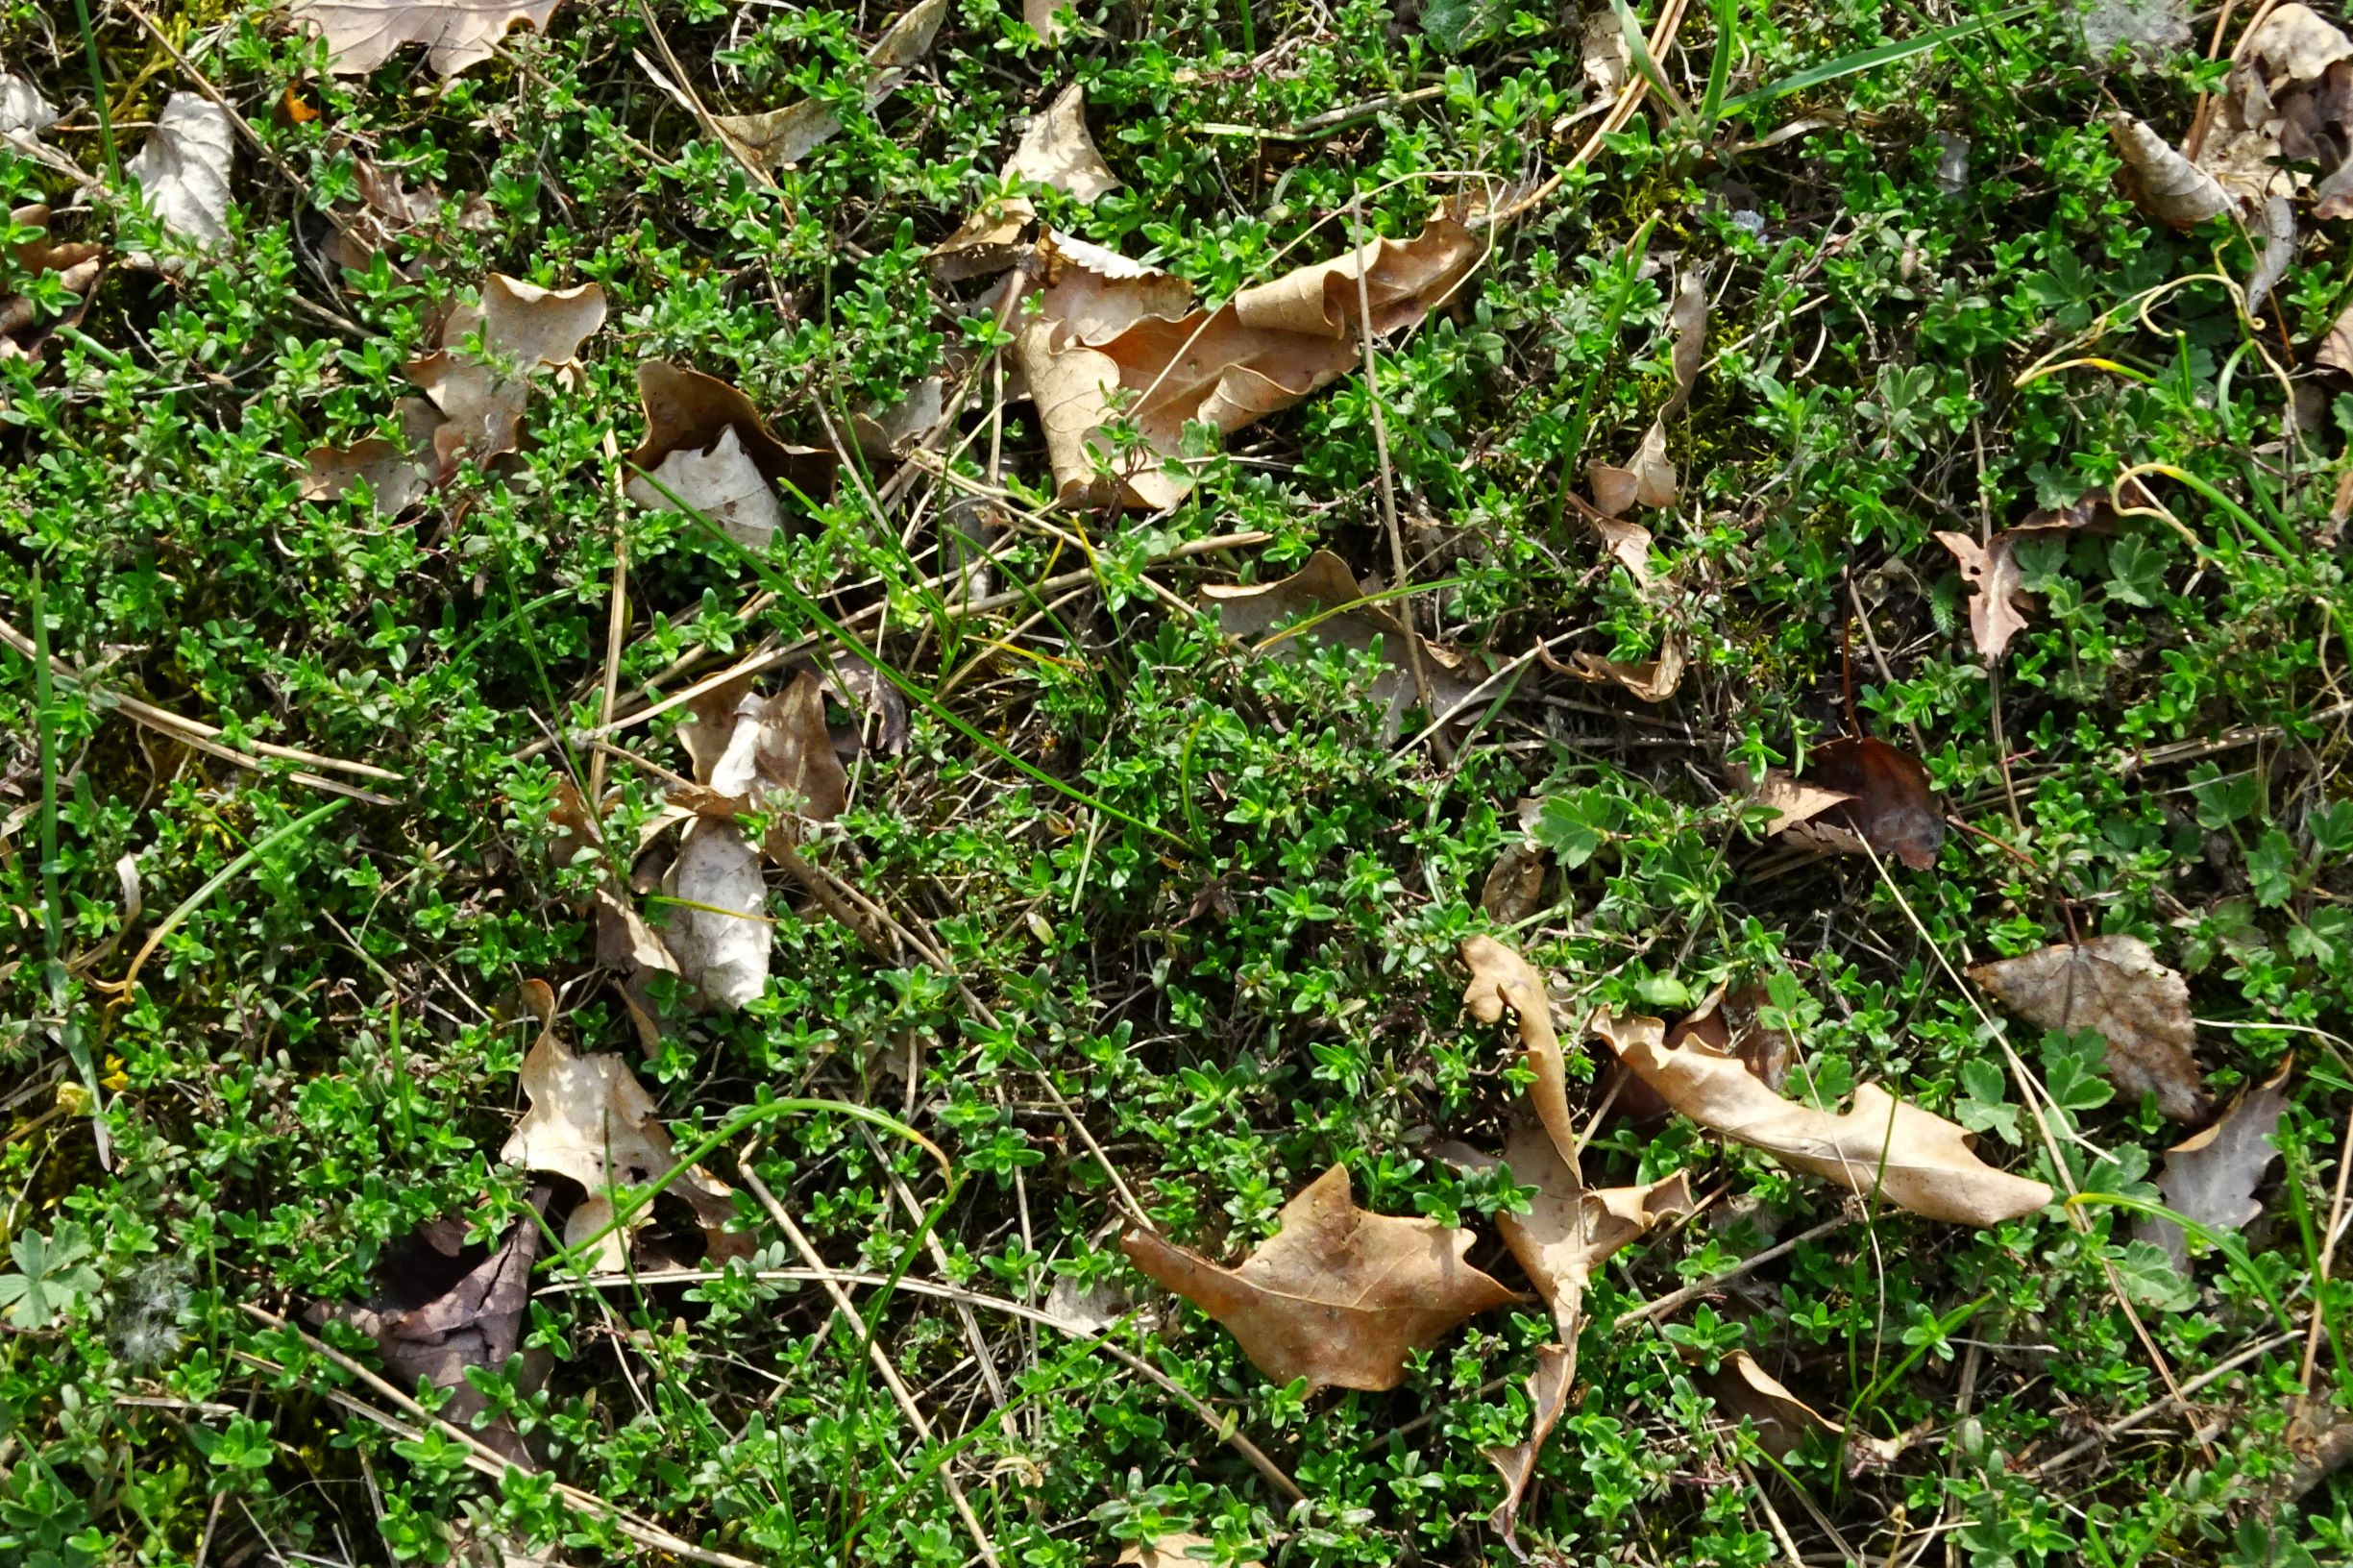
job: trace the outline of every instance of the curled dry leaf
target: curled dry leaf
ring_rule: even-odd
[[[1483,934],[1465,940],[1460,956],[1472,974],[1462,998],[1476,1019],[1488,1025],[1501,1021],[1507,1009],[1514,1016],[1526,1065],[1536,1080],[1529,1089],[1529,1098],[1565,1165],[1573,1172],[1579,1147],[1575,1125],[1567,1103],[1565,1063],[1541,976],[1517,951]]]
[[[1973,968],[1969,977],[2027,1020],[2048,1031],[2096,1031],[2107,1041],[2106,1072],[2111,1081],[2129,1094],[2152,1093],[2164,1115],[2182,1123],[2201,1120],[2209,1108],[2194,1057],[2194,1032],[2186,982],[2179,973],[2158,963],[2147,943],[2127,935],[2105,935],[2077,943],[2058,943],[2026,955]]]
[[[370,1335],[395,1384],[406,1391],[421,1381],[451,1393],[443,1418],[468,1427],[488,1402],[465,1378],[469,1370],[498,1371],[518,1349],[520,1327],[528,1305],[531,1268],[537,1254],[540,1228],[535,1216],[526,1216],[512,1225],[497,1248],[450,1281],[449,1274],[466,1258],[466,1225],[453,1220],[432,1221],[394,1247],[385,1276],[392,1284],[368,1304],[330,1312],[313,1310],[313,1321],[334,1318]],[[480,1438],[516,1464],[531,1469],[531,1459],[508,1419],[503,1414],[478,1433]],[[533,1208],[545,1207],[549,1189],[543,1187],[533,1192]]]
[[[1747,1420],[1753,1424],[1760,1449],[1777,1459],[1785,1459],[1799,1448],[1806,1432],[1815,1431],[1843,1439],[1875,1460],[1887,1461],[1903,1446],[1902,1439],[1876,1439],[1861,1434],[1822,1414],[1769,1374],[1747,1351],[1733,1351],[1704,1384],[1720,1412],[1732,1421]]]
[[[1063,90],[1046,110],[1032,118],[1004,173],[1060,190],[1081,203],[1090,203],[1122,184],[1106,164],[1088,129],[1084,86],[1073,84]]]
[[[1516,1185],[1536,1188],[1528,1214],[1497,1213],[1498,1228],[1555,1319],[1560,1342],[1540,1348],[1527,1388],[1532,1414],[1531,1434],[1525,1442],[1483,1450],[1506,1482],[1506,1497],[1490,1517],[1490,1524],[1508,1542],[1543,1447],[1574,1386],[1583,1295],[1593,1276],[1607,1259],[1664,1220],[1692,1213],[1694,1207],[1683,1173],[1646,1186],[1590,1190],[1547,1130],[1521,1122],[1510,1133],[1503,1159]],[[1458,1147],[1444,1151],[1455,1163],[1471,1168],[1493,1169],[1495,1159]]]
[[[1693,1041],[1670,1048],[1660,1019],[1644,1017],[1598,1017],[1592,1026],[1632,1072],[1679,1113],[1731,1139],[1766,1151],[1787,1164],[1864,1194],[1877,1193],[1899,1207],[1932,1219],[1989,1227],[2031,1212],[2051,1201],[2048,1186],[1989,1167],[1975,1157],[1964,1129],[1894,1097],[1873,1083],[1857,1086],[1850,1111],[1833,1114],[1784,1099],[1764,1086],[1742,1063]]]
[[[575,365],[581,345],[603,324],[606,306],[602,289],[593,282],[554,291],[494,273],[482,285],[479,304],[455,306],[441,325],[436,351],[408,363],[405,373],[446,419],[432,435],[439,478],[446,478],[463,457],[479,463],[515,449],[534,373]],[[479,351],[467,346],[478,334]]]
[[[1644,701],[1660,704],[1671,698],[1679,687],[1685,664],[1680,638],[1671,630],[1663,638],[1658,656],[1651,660],[1618,661],[1581,650],[1565,668],[1579,678],[1597,684],[1614,684]]]
[[[1543,847],[1525,837],[1505,845],[1483,883],[1480,903],[1482,910],[1498,924],[1512,925],[1534,915],[1539,910],[1546,870]]]
[[[1624,567],[1641,594],[1648,597],[1655,584],[1649,558],[1654,536],[1648,528],[1606,513],[1598,507],[1587,507],[1581,504],[1578,509],[1603,548]]]
[[[48,237],[50,208],[40,204],[12,208],[12,225],[40,230],[41,237],[13,247],[13,259],[18,269],[29,274],[56,274],[57,285],[76,301],[63,317],[42,322],[31,299],[21,295],[0,295],[0,362],[18,357],[37,357],[43,341],[57,327],[80,322],[103,265],[103,248],[93,243],[53,243]]]
[[[2335,320],[2316,355],[2316,363],[2321,367],[2353,376],[2353,306],[2349,308]]]
[[[1457,290],[1484,254],[1481,239],[1461,223],[1437,216],[1410,240],[1376,239],[1350,255],[1243,290],[1214,311],[1191,308],[1189,284],[1057,233],[1041,243],[1046,278],[1040,313],[1022,328],[1014,352],[1040,415],[1060,497],[1157,508],[1171,506],[1189,489],[1189,480],[1165,471],[1162,461],[1180,455],[1183,427],[1201,421],[1226,436],[1303,399],[1360,364],[1360,327],[1384,335],[1416,324]],[[1105,429],[1123,414],[1145,438],[1143,458],[1115,468],[1115,483],[1098,483],[1097,464],[1117,463]],[[1360,323],[1360,276],[1371,307],[1369,322]]]
[[[2230,209],[2231,200],[2212,174],[2189,161],[2142,120],[2119,110],[2108,117],[2110,135],[2128,172],[2136,204],[2151,216],[2174,228],[2190,229]]]
[[[403,398],[395,406],[403,429],[400,441],[372,436],[349,447],[319,446],[308,452],[299,492],[305,501],[337,500],[363,482],[378,511],[387,517],[399,515],[429,492],[437,466],[432,437],[443,422],[440,413],[423,398]]]
[[[1670,1030],[1665,1040],[1670,1050],[1691,1043],[1738,1061],[1769,1090],[1778,1094],[1797,1053],[1795,1040],[1783,1029],[1766,1027],[1760,1011],[1769,999],[1763,987],[1752,985],[1733,989],[1719,986]],[[1639,1126],[1662,1120],[1670,1112],[1664,1100],[1620,1063],[1610,1064],[1607,1091],[1617,1113]]]
[[[491,57],[509,29],[521,22],[543,34],[562,0],[295,0],[290,12],[297,24],[306,24],[325,37],[333,74],[355,75],[371,72],[402,48],[412,43],[426,45],[429,64],[444,81]]]
[[[701,817],[688,824],[661,886],[669,906],[663,938],[681,973],[706,1007],[736,1011],[758,997],[765,988],[774,934],[766,913],[767,892],[759,854],[731,821]]]
[[[714,377],[671,362],[649,359],[638,367],[638,382],[648,433],[626,460],[633,473],[625,488],[632,499],[653,510],[673,510],[672,501],[641,476],[652,475],[676,496],[702,511],[747,547],[764,549],[784,518],[772,485],[782,482],[816,500],[830,494],[839,458],[829,452],[788,444],[775,437],[743,392]]]
[[[232,124],[226,110],[199,93],[177,90],[168,98],[159,118],[138,152],[123,168],[139,185],[148,206],[166,228],[202,247],[216,244],[226,238],[231,193],[229,182],[234,143]]]
[[[2259,1217],[2263,1208],[2254,1195],[2278,1153],[2277,1133],[2288,1103],[2286,1087],[2293,1066],[2292,1059],[2283,1061],[2271,1077],[2238,1097],[2212,1125],[2169,1148],[2156,1181],[2166,1207],[2207,1228],[2236,1230]],[[2135,1230],[2163,1248],[2178,1269],[2186,1273],[2189,1262],[2185,1230],[2170,1219],[2144,1215]]]
[[[567,1248],[577,1247],[613,1223],[615,1188],[647,1184],[677,1171],[666,1189],[682,1197],[695,1209],[713,1261],[748,1254],[748,1237],[723,1232],[732,1215],[731,1189],[698,1166],[681,1169],[655,1105],[622,1058],[603,1054],[577,1057],[561,1041],[554,1025],[554,996],[543,981],[529,981],[524,987],[526,1002],[542,1020],[542,1033],[524,1063],[521,1083],[529,1107],[500,1153],[502,1162],[577,1182],[588,1194],[567,1221],[564,1237]],[[626,1225],[603,1237],[593,1256],[599,1273],[624,1269],[627,1259],[625,1236],[647,1223],[643,1209]]]
[[[1587,475],[1595,508],[1613,520],[1633,507],[1661,508],[1675,505],[1679,493],[1677,470],[1666,454],[1665,423],[1685,408],[1704,354],[1707,306],[1705,291],[1696,273],[1685,273],[1669,306],[1673,392],[1646,431],[1634,454],[1624,468],[1597,461],[1589,465]]]
[[[713,122],[743,160],[772,170],[792,164],[841,132],[841,122],[831,104],[812,97],[760,114],[713,116]],[[863,94],[864,107],[870,111],[898,89],[912,66],[928,54],[947,11],[947,0],[919,0],[885,31],[866,54],[869,77]]]
[[[864,455],[878,464],[899,457],[920,446],[945,416],[945,378],[934,374],[918,380],[899,399],[888,404],[877,404],[851,414],[851,435]]]
[[[944,282],[959,282],[1004,272],[1037,251],[1024,240],[1036,217],[1035,208],[1025,197],[993,197],[969,213],[958,229],[927,253],[934,277]]]
[[[1384,1392],[1403,1382],[1409,1354],[1427,1348],[1466,1318],[1517,1299],[1514,1293],[1465,1262],[1473,1233],[1424,1219],[1371,1214],[1353,1204],[1346,1167],[1334,1165],[1281,1211],[1278,1231],[1236,1268],[1221,1267],[1145,1230],[1130,1230],[1121,1248],[1141,1273],[1191,1302],[1229,1330],[1251,1361],[1277,1384],[1305,1378],[1311,1391],[1327,1385]]]
[[[1345,562],[1329,551],[1317,551],[1298,573],[1268,585],[1209,585],[1202,592],[1217,611],[1221,632],[1239,641],[1260,637],[1295,619],[1313,617],[1312,626],[1262,643],[1261,649],[1287,659],[1304,656],[1311,640],[1339,645],[1364,656],[1375,670],[1370,691],[1386,708],[1386,725],[1393,733],[1407,709],[1418,700],[1406,649],[1409,636],[1417,640],[1423,670],[1430,683],[1433,717],[1443,716],[1468,700],[1479,685],[1458,653],[1420,638],[1397,621],[1384,605],[1364,602],[1364,593]],[[1376,639],[1382,649],[1377,659],[1372,655]]]

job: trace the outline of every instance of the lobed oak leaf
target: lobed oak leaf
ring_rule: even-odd
[[[1120,1245],[1131,1262],[1156,1283],[1194,1303],[1230,1332],[1253,1364],[1278,1384],[1305,1379],[1310,1390],[1330,1386],[1385,1392],[1403,1382],[1409,1354],[1429,1347],[1466,1318],[1518,1299],[1512,1292],[1464,1261],[1475,1239],[1472,1233],[1424,1218],[1401,1218],[1363,1212],[1353,1203],[1347,1168],[1336,1164],[1284,1206],[1278,1231],[1236,1268],[1221,1267],[1141,1228],[1128,1231]]]
[[[1783,1099],[1758,1080],[1739,1060],[1717,1054],[1696,1041],[1669,1047],[1661,1021],[1649,1017],[1599,1017],[1591,1025],[1634,1073],[1679,1114],[1733,1140],[1763,1150],[1796,1167],[1929,1218],[1988,1227],[2031,1212],[2051,1201],[2047,1185],[1994,1169],[1977,1159],[1963,1129],[1864,1083],[1855,1089],[1851,1109],[1837,1115]]]
[[[1500,1022],[1507,1009],[1515,1017],[1525,1064],[1534,1076],[1528,1097],[1561,1159],[1573,1171],[1578,1150],[1577,1130],[1567,1103],[1565,1060],[1553,1021],[1542,976],[1516,950],[1489,937],[1478,934],[1463,942],[1460,955],[1471,974],[1462,999],[1476,1019],[1488,1025]]]
[[[1973,968],[1968,975],[2014,1011],[2044,1029],[2070,1032],[2095,1030],[2107,1041],[2107,1077],[2129,1094],[2152,1093],[2165,1115],[2185,1123],[2202,1119],[2209,1108],[2194,1057],[2194,1032],[2186,982],[2179,973],[2158,963],[2147,943],[2127,935],[2105,935],[2075,943],[2057,943],[2022,956]]]

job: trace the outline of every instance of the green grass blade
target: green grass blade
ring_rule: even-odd
[[[1945,45],[2031,14],[2034,6],[2016,6],[2005,11],[1850,54],[1803,70],[1723,103],[1720,112],[1727,114],[1760,106],[1785,96],[1880,66],[1928,53]]]
[[[1721,117],[1734,44],[1737,37],[1739,18],[1739,0],[1716,0],[1713,9],[1718,30],[1705,90],[1697,117],[1698,132],[1704,136]]]
[[[1673,110],[1678,116],[1687,121],[1692,118],[1692,110],[1687,101],[1666,79],[1651,54],[1643,25],[1634,15],[1626,0],[1610,0],[1635,69]]]

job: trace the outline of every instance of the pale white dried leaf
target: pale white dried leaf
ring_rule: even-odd
[[[1072,8],[1072,0],[1022,0],[1023,20],[1039,37],[1043,43],[1054,44],[1070,31],[1057,17],[1057,12]]]
[[[232,122],[223,109],[197,92],[173,92],[139,151],[124,167],[140,187],[149,207],[167,228],[201,246],[214,245],[226,237],[231,198],[230,176],[234,145]]]
[[[59,113],[29,80],[0,68],[0,136],[34,136],[57,122]]]
[[[683,447],[669,453],[649,477],[633,475],[625,487],[630,499],[654,511],[678,510],[671,496],[720,526],[731,538],[756,551],[765,551],[785,519],[775,494],[743,447],[737,431],[729,426],[707,453]]]
[[[726,1011],[738,1010],[762,994],[769,972],[773,931],[766,914],[767,894],[760,855],[732,821],[701,818],[688,824],[662,886],[670,904],[664,941],[677,962],[679,970],[707,1007]]]
[[[1063,90],[1046,110],[1032,118],[1004,173],[1059,189],[1081,203],[1089,203],[1122,184],[1105,162],[1088,128],[1084,86],[1074,83]]]
[[[431,67],[446,80],[491,57],[511,27],[524,22],[543,34],[562,0],[295,0],[290,12],[297,24],[307,24],[325,37],[332,73],[339,75],[366,74],[407,44],[424,44]]]

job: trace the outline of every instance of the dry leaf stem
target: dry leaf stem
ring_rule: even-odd
[[[808,1237],[755,1171],[754,1161],[760,1147],[756,1139],[745,1146],[738,1161],[741,1179],[799,1254],[845,1318],[846,1324],[864,1339],[869,1358],[912,1428],[927,1446],[939,1441],[890,1356],[872,1335],[863,1333],[863,1321],[852,1299]],[[991,1538],[950,1468],[943,1463],[936,1472],[941,1484],[974,1543],[980,1558],[992,1568],[1003,1568]]]
[[[2348,1175],[2353,1173],[2353,1110],[2349,1110],[2344,1137],[2341,1146],[2339,1165],[2328,1222],[2321,1235],[2320,1253],[2316,1266],[2316,1278],[2313,1293],[2314,1303],[2298,1380],[2297,1416],[2311,1398],[2311,1389],[2325,1321],[2322,1304],[2330,1278],[2333,1256],[2339,1240],[2348,1196]]]
[[[241,1310],[268,1328],[292,1335],[310,1352],[356,1378],[421,1425],[461,1443],[468,1467],[495,1482],[502,1481],[514,1463],[478,1440],[473,1433],[435,1414],[365,1365],[323,1342],[295,1324],[252,1303],[239,1303]],[[550,1482],[557,1499],[576,1511],[601,1519],[643,1547],[718,1568],[763,1568],[749,1559],[699,1547],[628,1513],[598,1496],[560,1482]],[[327,1390],[337,1403],[394,1431],[399,1425],[394,1418],[339,1391]],[[239,1349],[235,1357],[261,1371],[283,1377],[289,1369]]]
[[[2196,1393],[2251,1361],[2294,1340],[2294,1333],[2278,1333],[2259,1341],[2185,1383],[2164,1397],[2099,1428],[2095,1433],[2037,1465],[2027,1476],[2039,1480],[2065,1468],[2120,1434],[2163,1414],[2187,1407],[2189,1396]]]

